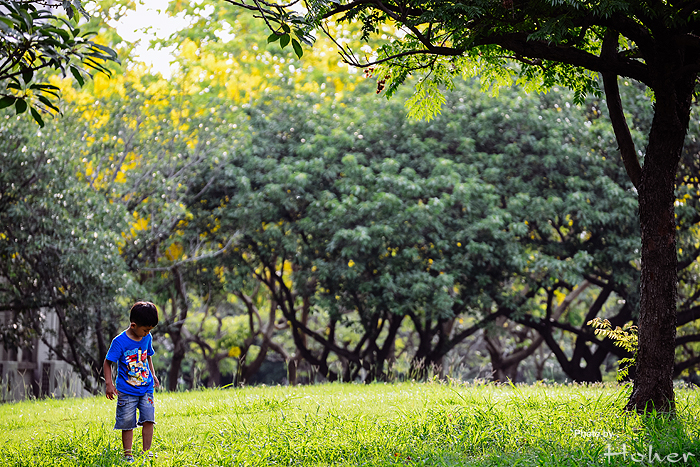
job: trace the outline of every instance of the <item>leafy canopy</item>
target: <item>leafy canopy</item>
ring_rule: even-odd
[[[424,78],[417,83],[415,96],[409,103],[414,116],[432,118],[444,101],[440,88],[452,89],[454,76],[480,76],[485,85],[504,86],[517,82],[527,90],[540,89],[546,90],[557,84],[567,86],[575,91],[575,103],[582,103],[587,93],[598,93],[597,73],[610,73],[631,78],[654,88],[650,63],[657,52],[652,44],[664,38],[677,48],[681,44],[694,52],[685,61],[697,61],[698,10],[693,2],[664,2],[609,0],[544,0],[522,1],[467,0],[460,2],[425,0],[407,2],[392,0],[306,0],[302,9],[297,1],[285,5],[255,0],[226,0],[232,4],[258,12],[278,37],[293,34],[302,42],[311,42],[318,31],[332,36],[332,28],[335,23],[361,25],[364,39],[372,44],[372,52],[361,56],[341,41],[335,41],[343,60],[352,65],[371,69],[389,96],[412,74],[419,73]]]
[[[110,75],[106,62],[118,60],[115,51],[92,40],[96,33],[82,30],[77,25],[77,13],[89,18],[80,1],[62,2],[68,18],[63,17],[50,10],[50,2],[32,1],[0,0],[0,109],[13,106],[18,115],[28,110],[38,125],[44,126],[43,114],[58,113],[59,88],[47,82],[46,71],[54,69],[66,76],[69,72],[82,87],[91,70]]]

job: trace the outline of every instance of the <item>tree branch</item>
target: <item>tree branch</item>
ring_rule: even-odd
[[[611,121],[624,165],[627,173],[634,186],[638,189],[642,170],[637,157],[635,148],[628,125],[627,125],[622,106],[616,74],[611,72],[601,72],[602,76],[606,95],[606,100]],[[617,61],[618,33],[612,29],[608,29],[605,36],[601,52],[601,58],[607,61]]]
[[[700,319],[700,305],[692,308],[682,311],[677,314],[677,321],[676,326],[679,327],[688,323],[695,320]]]
[[[677,271],[680,272],[692,264],[697,260],[700,255],[700,248],[697,248],[686,258],[682,261],[679,261],[677,267]]]
[[[685,370],[691,368],[696,365],[700,363],[700,356],[696,356],[687,360],[683,362],[677,363],[674,365],[673,374],[673,378],[677,377]]]
[[[676,338],[675,345],[677,346],[692,342],[696,342],[700,341],[700,334],[690,334],[692,335],[687,335],[678,337]]]
[[[169,271],[176,267],[180,266],[187,263],[195,262],[201,260],[215,257],[225,253],[228,248],[231,244],[238,236],[240,232],[238,231],[232,235],[224,246],[218,250],[195,257],[185,259],[177,262],[166,267],[162,267],[150,268],[145,267],[141,268],[141,271],[146,271],[150,272],[159,271]]]

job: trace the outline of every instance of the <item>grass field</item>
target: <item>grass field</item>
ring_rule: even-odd
[[[298,387],[259,387],[156,394],[157,423],[153,447],[158,459],[137,458],[137,465],[176,466],[472,466],[700,465],[700,390],[677,389],[678,417],[674,420],[640,417],[622,410],[630,388],[614,386],[543,385],[525,386],[428,382],[393,384],[334,384]],[[115,402],[102,397],[81,399],[31,401],[0,406],[0,466],[101,466],[122,465],[120,433],[112,431]],[[135,448],[140,446],[140,434],[135,435]]]

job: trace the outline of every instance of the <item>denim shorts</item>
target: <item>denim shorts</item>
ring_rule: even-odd
[[[142,426],[144,423],[149,422],[155,423],[155,411],[153,393],[147,393],[142,396],[138,396],[123,394],[118,394],[116,413],[116,417],[115,430],[132,430],[138,426]],[[139,419],[137,424],[136,412],[138,408],[139,414]]]

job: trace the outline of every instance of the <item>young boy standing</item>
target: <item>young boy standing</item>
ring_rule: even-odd
[[[130,327],[113,339],[107,354],[103,366],[106,383],[106,397],[112,400],[117,396],[116,421],[114,429],[122,431],[122,439],[125,461],[134,462],[132,449],[134,428],[142,426],[143,451],[147,452],[151,447],[155,421],[155,412],[153,396],[154,387],[159,387],[160,383],[154,372],[151,357],[154,353],[150,331],[158,324],[158,314],[156,306],[152,302],[135,302],[130,311]],[[117,362],[116,388],[113,382],[111,362]],[[136,416],[137,408],[139,412],[138,423]]]

